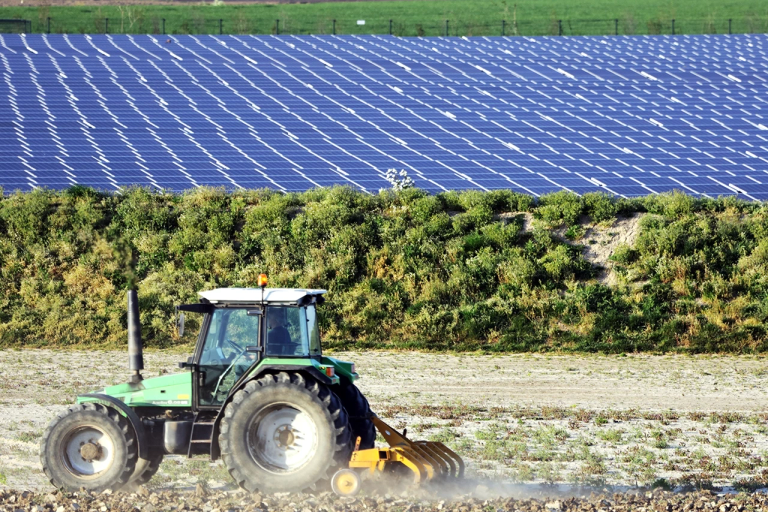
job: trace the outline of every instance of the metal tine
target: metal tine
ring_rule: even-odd
[[[391,460],[403,463],[407,467],[415,474],[414,483],[418,484],[422,482],[430,479],[430,471],[422,460],[419,459],[415,454],[409,453],[410,448],[405,446],[390,448],[390,452],[394,455]]]
[[[430,454],[431,458],[435,460],[440,470],[441,477],[452,476],[453,469],[452,464],[448,464],[444,457],[440,454],[439,450],[432,446],[432,443],[424,441],[416,441],[415,444]]]
[[[430,450],[426,449],[423,444],[413,443],[411,448],[427,461],[430,465],[433,473],[432,478],[439,477],[445,473],[444,462],[440,458],[435,456]]]
[[[429,450],[435,457],[439,458],[443,465],[443,471],[450,477],[456,477],[458,473],[458,467],[457,465],[450,455],[445,452],[445,448],[442,443],[432,442],[421,441],[416,442],[424,447],[424,448]]]
[[[418,474],[415,483],[420,483],[423,481],[427,481],[432,479],[434,474],[434,470],[431,464],[426,460],[411,447],[409,446],[401,446],[393,449],[399,452],[403,459],[405,459],[415,465],[419,466],[422,474]]]

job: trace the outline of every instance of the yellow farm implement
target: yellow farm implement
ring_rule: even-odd
[[[384,472],[398,465],[409,469],[413,475],[413,483],[418,484],[433,480],[445,480],[453,478],[464,478],[464,462],[458,455],[441,442],[413,441],[406,437],[406,430],[401,434],[374,415],[372,420],[376,428],[388,444],[388,448],[359,449],[359,437],[350,459],[349,468],[340,470],[332,478],[332,488],[338,495],[349,496],[356,494],[361,488],[360,470],[372,477],[377,472]]]

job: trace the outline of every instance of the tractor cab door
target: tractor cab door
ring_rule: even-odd
[[[197,407],[201,409],[210,408],[218,408],[225,400],[233,385],[250,367],[258,362],[261,352],[262,309],[257,307],[249,308],[216,308],[209,316],[206,337],[195,356],[197,375],[194,381],[193,392]]]

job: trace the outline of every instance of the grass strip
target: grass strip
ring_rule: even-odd
[[[734,0],[727,2],[712,0],[670,2],[659,0],[630,4],[608,0],[573,2],[565,0],[525,0],[516,2],[492,0],[442,0],[432,1],[333,2],[310,4],[227,4],[223,2],[178,4],[137,5],[10,6],[0,7],[0,18],[30,19],[34,33],[49,31],[56,33],[139,33],[198,34],[332,34],[393,34],[399,36],[559,35],[610,35],[671,34],[673,30],[677,34],[762,33],[768,31],[768,8],[761,0]]]

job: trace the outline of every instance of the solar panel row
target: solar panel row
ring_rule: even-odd
[[[297,191],[317,186],[348,184],[371,192],[390,185],[383,177],[388,168],[406,169],[418,186],[428,190],[508,188],[536,195],[566,189],[579,193],[603,191],[628,197],[677,189],[708,196],[739,194],[752,199],[768,199],[767,36],[763,35],[715,36],[448,38],[399,38],[384,36],[178,36],[169,41],[152,36],[0,35],[0,183],[5,189],[62,188],[77,183],[113,190],[132,184],[177,190],[203,185],[252,188],[265,187]]]

